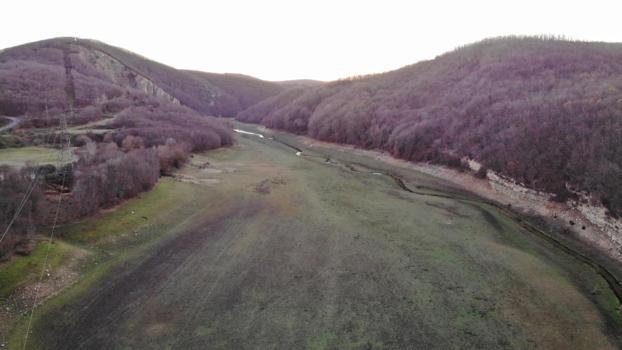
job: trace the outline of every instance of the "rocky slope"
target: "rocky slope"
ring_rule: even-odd
[[[72,82],[76,107],[84,107],[122,96],[142,93],[151,96],[164,98],[191,108],[204,115],[231,116],[247,106],[286,89],[281,85],[249,77],[242,77],[235,75],[219,75],[179,70],[150,60],[134,53],[96,41],[72,38],[57,38],[23,45],[6,49],[0,52],[0,114],[14,115],[28,113],[34,114],[39,113],[47,107],[62,110],[66,105],[67,69],[71,70]]]

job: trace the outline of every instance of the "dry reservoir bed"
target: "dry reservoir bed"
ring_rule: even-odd
[[[148,195],[132,204],[137,207],[121,218],[116,211],[60,229],[65,240],[93,251],[96,258],[83,268],[81,280],[36,310],[29,348],[57,349],[261,349],[476,348],[511,348],[604,349],[620,347],[622,326],[617,300],[604,279],[590,267],[529,232],[495,208],[475,201],[451,198],[459,191],[439,180],[412,171],[407,184],[419,193],[407,192],[388,177],[364,170],[365,164],[346,165],[306,149],[298,157],[295,151],[271,139],[244,133],[235,147],[199,155],[173,179],[161,181],[155,191],[168,190],[155,201]],[[19,346],[23,337],[23,322],[12,331],[11,344]],[[115,223],[136,214],[125,226]]]

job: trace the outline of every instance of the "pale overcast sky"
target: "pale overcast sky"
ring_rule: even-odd
[[[458,46],[488,37],[512,34],[555,34],[583,40],[622,42],[622,0],[558,1],[535,0],[503,1],[466,0],[462,1],[393,1],[389,0],[367,1],[314,0],[306,1],[285,0],[153,1],[112,0],[100,1],[60,1],[2,0],[0,28],[0,47],[4,48],[42,39],[60,36],[73,36],[96,39],[121,47],[174,67],[216,72],[244,73],[268,80],[309,79],[330,80],[353,75],[386,71],[433,57]]]

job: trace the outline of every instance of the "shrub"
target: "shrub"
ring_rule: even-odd
[[[198,152],[233,144],[231,129],[216,119],[200,116],[188,108],[163,101],[159,101],[157,106],[150,105],[127,108],[115,120],[111,126],[122,129],[116,137],[120,144],[128,135],[141,137],[146,147],[164,145],[170,138],[177,142],[187,144],[189,151]]]
[[[116,204],[125,199],[131,198],[141,192],[151,189],[156,182],[160,173],[160,163],[155,149],[134,149],[126,153],[119,151],[115,144],[97,145],[95,151],[84,152],[76,167],[75,174],[75,183],[72,189],[72,203],[71,210],[74,216],[81,216],[91,214],[98,210],[99,208]]]
[[[175,144],[174,142],[170,142],[165,145],[157,146],[157,153],[159,158],[160,166],[160,175],[170,175],[174,167],[175,168],[179,168],[187,162],[189,154],[186,148],[181,144]]]

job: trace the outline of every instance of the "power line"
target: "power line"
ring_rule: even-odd
[[[0,237],[0,244],[7,235],[14,223],[17,219],[21,213],[29,198],[35,188],[42,170],[40,166],[35,169],[33,174],[31,177],[31,181],[28,186],[25,193],[8,225],[7,226]],[[55,133],[47,134],[44,144],[49,143],[53,136],[56,136]],[[47,114],[47,106],[46,108],[46,116]]]
[[[35,288],[38,288],[41,284],[46,268],[49,256],[50,250],[53,240],[62,202],[62,191],[65,185],[66,175],[67,170],[64,166],[62,169],[62,175],[61,186],[59,192],[59,198],[57,204],[54,220],[53,221],[49,239],[44,260],[39,278]],[[70,139],[67,135],[66,131],[67,127],[65,115],[61,116],[61,139],[64,135],[66,139],[61,142],[61,148],[59,158],[59,163],[62,165],[64,158],[65,148],[69,149],[70,143],[69,145]],[[25,349],[27,344],[33,317],[38,298],[38,293],[36,289],[35,290],[34,298],[30,314],[22,349]],[[71,111],[73,115],[73,109],[70,107]]]

